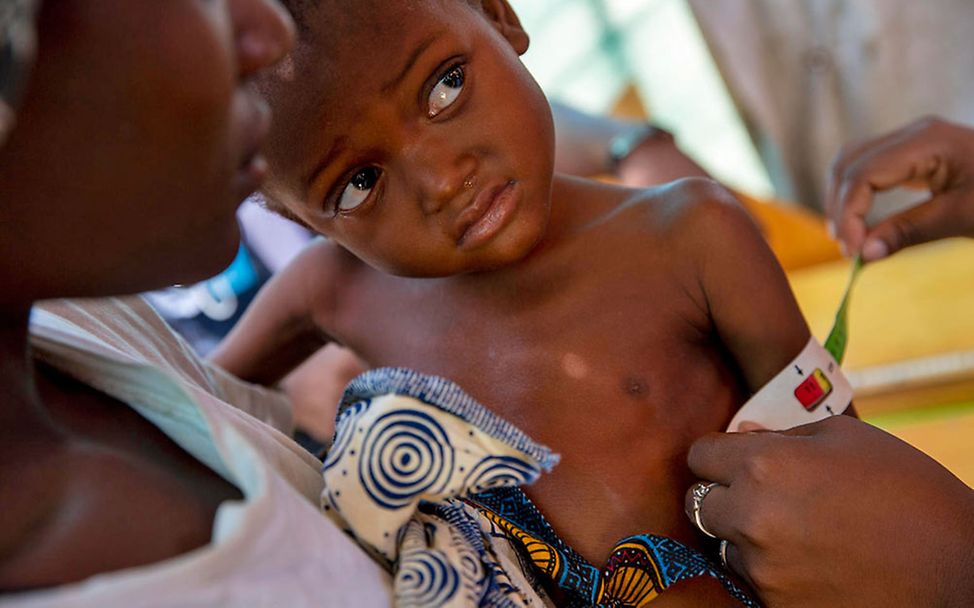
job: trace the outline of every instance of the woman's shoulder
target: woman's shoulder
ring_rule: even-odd
[[[98,357],[156,366],[203,387],[211,387],[212,380],[205,363],[185,340],[176,334],[159,314],[140,296],[128,296],[75,300],[67,299],[47,301],[35,306],[31,316],[31,338],[38,356],[59,367],[89,366]]]

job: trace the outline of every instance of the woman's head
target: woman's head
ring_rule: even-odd
[[[255,72],[272,64],[290,49],[293,37],[291,22],[275,0],[46,0],[38,14],[38,56],[13,130],[0,152],[0,278],[8,287],[5,305],[26,298],[106,294],[135,291],[202,278],[216,272],[232,258],[238,238],[234,212],[239,202],[258,185],[264,169],[257,153],[270,115],[248,84]]]

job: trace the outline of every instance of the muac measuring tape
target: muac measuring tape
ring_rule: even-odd
[[[854,391],[839,366],[844,357],[848,336],[848,306],[853,286],[863,266],[861,258],[857,257],[854,261],[848,283],[837,312],[833,326],[825,341],[824,348],[813,336],[799,355],[743,405],[732,420],[727,429],[732,432],[739,430],[740,423],[744,421],[755,422],[770,430],[781,430],[818,421],[831,416],[843,413],[851,402]]]

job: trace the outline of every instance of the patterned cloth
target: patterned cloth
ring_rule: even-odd
[[[339,410],[335,440],[322,468],[326,487],[321,500],[325,511],[395,575],[394,590],[397,606],[492,606],[511,607],[551,605],[540,579],[565,591],[570,606],[643,606],[676,582],[699,576],[715,576],[743,605],[756,605],[704,556],[672,539],[650,535],[632,536],[619,543],[604,568],[596,569],[565,544],[518,486],[530,484],[556,464],[558,456],[482,406],[450,381],[400,369],[376,369],[361,375],[348,386]]]
[[[540,512],[520,488],[505,487],[471,496],[467,501],[481,508],[481,513],[519,545],[537,569],[566,593],[569,607],[630,607],[645,606],[671,585],[700,576],[712,576],[721,582],[730,595],[746,606],[758,606],[753,600],[701,554],[677,541],[663,536],[644,534],[628,537],[616,543],[603,569],[595,568],[565,543],[554,531]]]
[[[0,5],[0,146],[4,143],[14,121],[16,107],[23,89],[27,74],[32,63],[35,49],[35,32],[34,17],[39,0],[1,0]]]

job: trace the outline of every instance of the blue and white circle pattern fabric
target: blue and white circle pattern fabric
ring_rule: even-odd
[[[459,574],[441,551],[425,551],[402,561],[395,578],[396,598],[396,606],[423,608],[444,606],[456,595],[460,585]]]
[[[530,484],[555,464],[558,456],[482,406],[449,381],[400,369],[381,369],[368,372],[351,383],[344,396],[336,424],[336,437],[322,467],[325,486],[321,501],[328,515],[395,573],[394,586],[397,606],[441,606],[494,605],[490,597],[507,606],[531,604],[507,601],[531,586],[520,578],[517,585],[508,577],[498,575],[496,551],[485,549],[489,542],[483,535],[476,512],[461,499],[467,495],[494,488]]]
[[[540,461],[466,421],[462,417],[411,397],[392,394],[353,402],[338,416],[334,444],[324,460],[323,472],[326,488],[322,495],[322,504],[332,518],[391,564],[397,559],[399,534],[422,502],[435,502],[499,487],[529,484],[536,480],[544,469],[550,467],[554,457]]]
[[[397,509],[408,505],[418,496],[442,493],[453,472],[454,450],[446,431],[430,414],[410,409],[402,408],[383,415],[372,424],[364,438],[362,456],[359,462],[359,471],[362,483],[368,494],[378,505],[390,509]]]
[[[323,470],[327,470],[335,466],[344,456],[356,432],[364,433],[364,428],[359,427],[357,421],[368,405],[368,401],[359,401],[342,410],[336,422],[336,433],[331,446],[326,455],[323,466]]]
[[[470,470],[463,483],[464,488],[470,493],[477,493],[494,488],[521,485],[527,480],[535,480],[540,476],[541,470],[538,466],[521,458],[501,455],[485,457]]]

